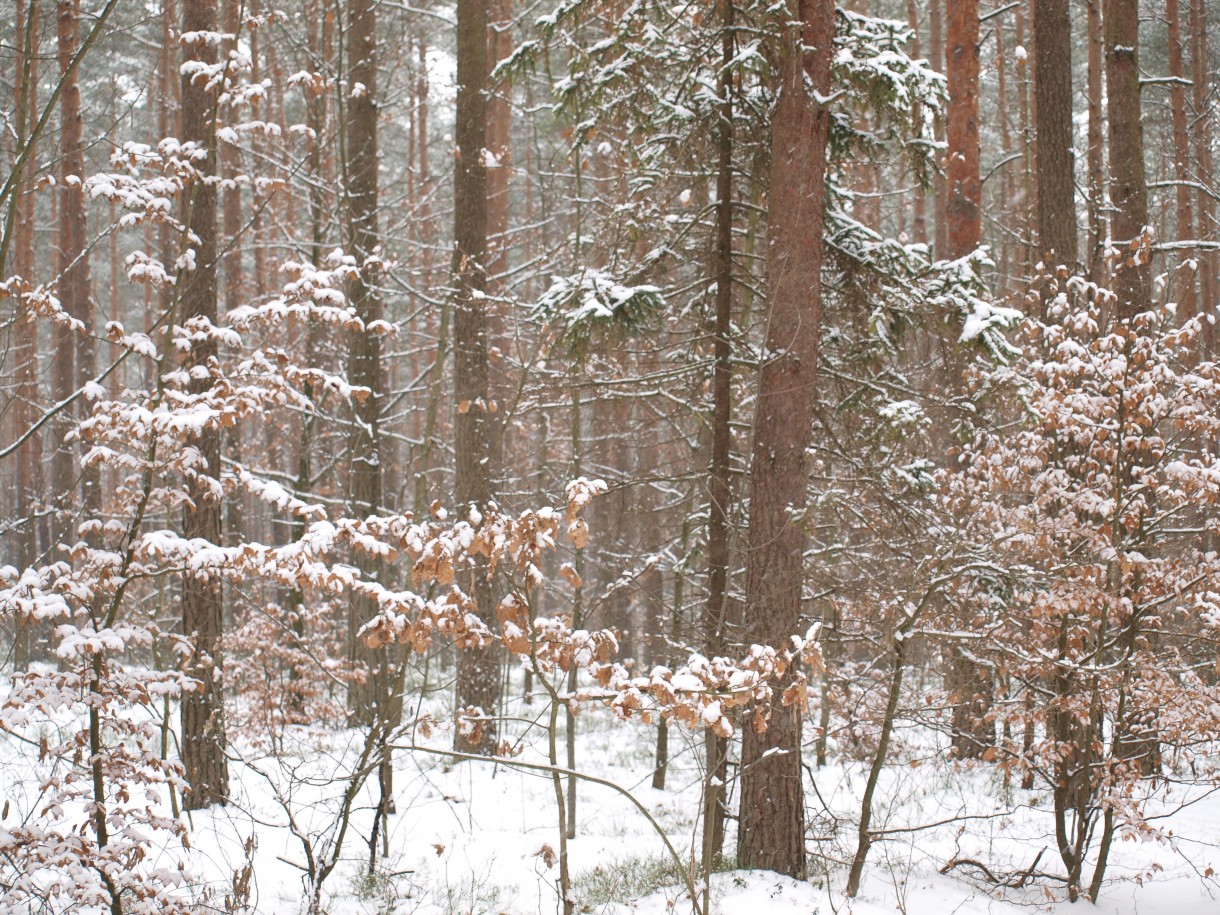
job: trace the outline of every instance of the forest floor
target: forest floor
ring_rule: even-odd
[[[995,889],[979,867],[967,863],[940,874],[950,860],[974,859],[1005,879],[1032,869],[1059,873],[1048,792],[1013,789],[993,767],[964,768],[899,748],[885,777],[874,825],[892,832],[872,849],[865,883],[857,900],[842,897],[865,765],[851,761],[813,770],[807,789],[812,855],[808,881],[798,881],[764,872],[726,870],[712,879],[712,910],[723,915],[759,915],[763,912],[960,915],[1082,911],[1065,901],[1061,886],[1037,878],[1021,888]],[[337,867],[324,884],[322,910],[331,913],[502,913],[545,915],[558,911],[558,865],[549,866],[545,847],[559,851],[554,788],[549,775],[503,763],[458,762],[438,753],[404,750],[395,755],[394,792],[397,810],[380,840],[374,876],[368,876],[369,842],[376,788],[366,784],[356,806]],[[341,777],[359,750],[360,734],[287,729],[278,757],[248,747],[232,769],[234,804],[192,816],[193,871],[223,897],[246,858],[247,839],[254,835],[252,905],[270,915],[302,912],[307,854],[323,856],[335,835],[337,802],[347,784]],[[1209,869],[1220,871],[1220,797],[1202,788],[1163,784],[1155,800],[1163,839],[1116,842],[1098,912],[1104,915],[1203,915],[1220,912],[1220,887]],[[691,912],[691,904],[658,835],[628,797],[605,787],[580,784],[575,839],[568,844],[578,912],[651,915]],[[697,838],[700,777],[696,737],[675,726],[669,734],[673,756],[665,790],[651,789],[655,727],[618,721],[605,709],[589,709],[578,718],[577,768],[626,788],[650,813],[684,858]],[[523,723],[544,711],[543,700],[513,709],[512,737],[523,737],[521,761],[546,762],[545,731]],[[423,744],[439,751],[451,746],[451,735],[442,730]]]

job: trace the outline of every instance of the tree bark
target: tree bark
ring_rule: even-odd
[[[1190,141],[1188,127],[1186,76],[1183,54],[1182,21],[1179,0],[1166,0],[1165,13],[1168,24],[1168,53],[1171,82],[1170,87],[1175,187],[1175,234],[1178,241],[1184,243],[1194,240],[1193,192],[1190,186]],[[1184,319],[1195,316],[1197,310],[1196,293],[1196,262],[1189,248],[1175,253],[1181,261],[1175,273],[1174,285],[1177,291],[1178,315]]]
[[[1087,77],[1088,120],[1087,135],[1088,239],[1088,267],[1090,278],[1097,282],[1102,276],[1103,250],[1107,233],[1104,205],[1105,181],[1104,119],[1102,109],[1103,57],[1102,0],[1087,0],[1088,44]]]
[[[36,143],[33,128],[38,108],[38,5],[31,0],[28,8],[19,0],[16,4],[15,34],[18,47],[14,92],[17,103],[15,114],[18,152],[28,143]],[[31,428],[37,418],[38,388],[38,320],[23,298],[19,296],[16,309],[14,359],[17,386],[13,414],[13,438],[18,438]],[[21,526],[17,536],[16,552],[19,568],[32,567],[38,552],[38,529],[36,510],[42,487],[42,441],[40,435],[31,435],[17,453],[16,484],[16,510]],[[33,284],[35,267],[35,244],[34,233],[35,203],[32,184],[22,174],[16,176],[6,231],[13,232],[12,254],[13,272],[27,282]],[[15,672],[27,669],[34,656],[34,620],[20,616],[15,622],[13,664]],[[0,262],[0,276],[7,276],[7,264]],[[36,158],[32,149],[23,172]]]
[[[184,669],[199,685],[182,696],[182,759],[188,788],[184,795],[185,809],[199,809],[228,800],[228,776],[223,709],[221,641],[223,618],[220,584],[215,578],[205,582],[187,574],[183,580],[183,630],[192,647]],[[200,319],[214,325],[217,320],[217,194],[215,185],[207,179],[217,174],[215,126],[218,90],[184,75],[182,79],[182,132],[185,140],[197,143],[207,151],[206,159],[197,166],[201,176],[191,183],[185,205],[184,219],[194,237],[194,270],[179,272],[181,324]],[[192,501],[184,511],[184,537],[220,544],[222,540],[221,505],[208,491],[208,481],[220,479],[220,432],[216,429],[206,429],[195,440],[202,459],[190,493]],[[217,31],[217,13],[215,0],[182,0],[182,33]],[[187,369],[205,368],[218,355],[216,340],[212,338],[193,346],[185,359]],[[217,57],[215,47],[206,41],[183,45],[186,59],[214,65]],[[212,382],[206,375],[192,378],[190,392],[197,395],[209,390]]]
[[[1140,245],[1141,235],[1149,223],[1141,114],[1138,56],[1139,0],[1105,0],[1105,48],[1109,134],[1109,154],[1112,214],[1111,223],[1112,245],[1121,252],[1115,268],[1111,285],[1118,298],[1114,316],[1122,320],[1151,307],[1151,270],[1148,254]]]
[[[487,147],[495,164],[487,170],[487,192],[489,248],[487,276],[489,292],[494,295],[503,295],[508,267],[509,179],[511,172],[511,152],[510,145],[511,127],[510,86],[506,83],[498,86],[490,86],[487,102]],[[513,47],[512,25],[513,17],[513,0],[488,0],[490,18],[488,74],[503,60],[511,55]]]
[[[828,96],[835,20],[832,0],[790,0],[776,55],[780,86],[772,123],[767,262],[770,314],[763,360],[760,365],[751,474],[752,488],[746,561],[746,636],[749,642],[780,644],[800,627],[805,533],[802,518],[808,498],[805,453],[811,441],[820,327],[826,151],[830,114],[809,91]],[[741,792],[738,849],[739,866],[799,875],[805,864],[800,702],[785,707],[778,697],[787,683],[779,682],[768,726],[762,733],[747,724],[743,729]]]
[[[1190,20],[1192,52],[1192,96],[1194,124],[1195,173],[1198,183],[1197,232],[1200,241],[1215,241],[1218,237],[1214,196],[1216,185],[1213,172],[1211,129],[1212,112],[1206,6],[1204,0],[1192,0]],[[1215,318],[1220,294],[1220,252],[1212,250],[1200,257],[1200,312]],[[1206,356],[1216,354],[1216,327],[1209,321],[1205,321],[1203,327]]]
[[[59,240],[57,256],[58,290],[60,301],[67,314],[84,325],[79,334],[58,321],[53,330],[53,399],[63,401],[92,377],[97,369],[84,191],[84,155],[80,92],[76,71],[69,66],[79,42],[77,21],[78,4],[70,0],[57,0],[57,42],[60,73],[65,85],[59,99],[62,125],[59,200]],[[71,542],[76,539],[71,522],[78,478],[83,511],[93,514],[100,506],[100,481],[97,469],[81,472],[78,447],[65,438],[88,408],[88,401],[82,398],[76,411],[63,411],[61,421],[55,424],[55,450],[52,463],[54,494],[59,502],[55,535],[57,540]]]
[[[1048,266],[1066,265],[1075,272],[1078,262],[1072,122],[1073,108],[1071,63],[1071,28],[1067,0],[1034,0],[1034,49],[1035,111],[1038,235],[1039,251]]]
[[[946,258],[948,249],[947,207],[948,195],[948,183],[946,178],[938,176],[935,181],[933,195],[933,222],[936,258]],[[944,53],[945,47],[943,29],[944,0],[928,0],[929,14],[929,30],[930,62],[933,69],[938,72],[944,73]],[[936,130],[938,140],[945,141],[944,126],[938,119]]]
[[[484,155],[487,133],[487,0],[459,0],[457,8],[457,84],[453,277],[454,305],[455,398],[458,406],[455,422],[456,500],[463,517],[472,506],[484,507],[493,496],[489,425],[489,376],[487,355],[486,272],[488,219],[487,179]],[[493,645],[485,649],[467,649],[458,653],[457,696],[459,707],[477,706],[493,719],[500,704],[500,658]],[[485,619],[492,617],[492,596],[486,560],[478,556],[467,592],[476,604],[475,612]],[[489,721],[473,751],[490,754],[496,745],[497,728]],[[465,738],[455,735],[457,749],[471,749]]]
[[[912,239],[916,244],[928,244],[927,220],[927,194],[923,187],[916,187],[913,194]],[[922,46],[919,27],[918,0],[907,0],[907,17],[908,25],[913,33],[910,49],[910,54],[913,59],[920,59],[922,55]],[[922,116],[922,109],[918,107],[913,116],[917,122]]]
[[[379,514],[383,504],[383,475],[381,413],[385,385],[381,343],[375,324],[383,320],[384,309],[377,283],[379,273],[377,91],[378,54],[374,0],[349,0],[346,44],[349,87],[344,128],[345,210],[349,250],[361,267],[351,284],[350,299],[362,326],[350,333],[348,344],[348,374],[351,382],[369,390],[369,395],[356,402],[349,438],[349,508],[356,518]],[[350,721],[357,726],[392,728],[397,722],[391,647],[369,648],[358,635],[359,628],[377,612],[375,601],[355,595],[349,603],[349,660],[364,679],[353,686],[349,706]],[[355,558],[364,577],[380,581],[384,570],[380,560],[362,553]]]
[[[731,64],[735,54],[734,17],[735,0],[721,0],[721,73],[719,81],[720,109],[719,113],[715,252],[714,257],[716,277],[711,461],[709,468],[709,512],[707,532],[708,593],[704,611],[704,647],[709,659],[724,654],[727,628],[726,601],[729,561],[729,524],[731,456],[731,422],[733,263],[732,233],[734,216],[733,195],[734,110]],[[706,774],[704,808],[703,859],[705,869],[722,853],[725,827],[724,795],[727,770],[728,740],[709,729],[705,732]]]
[[[977,248],[981,237],[981,185],[979,131],[979,33],[978,0],[954,0],[948,5],[947,38],[948,87],[949,101],[947,119],[948,163],[947,172],[949,189],[947,207],[948,257],[952,260],[966,256]]]
[[[224,142],[218,149],[221,176],[227,181],[223,193],[222,235],[225,252],[223,256],[223,299],[225,309],[233,309],[241,303],[244,294],[243,251],[239,236],[242,228],[242,187],[234,180],[240,172],[238,148],[234,143]],[[235,545],[245,533],[243,514],[243,495],[239,492],[233,492],[226,501],[225,524],[229,545]],[[239,0],[222,0],[222,32],[235,36],[222,44],[222,52],[227,54],[236,48],[241,28]],[[237,464],[242,460],[241,426],[235,425],[226,430],[223,443],[226,458]]]

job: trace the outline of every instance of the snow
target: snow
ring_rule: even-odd
[[[996,871],[1023,873],[1042,849],[1040,870],[1055,870],[1048,791],[1021,792],[992,768],[925,763],[923,753],[914,753],[885,768],[874,826],[887,834],[875,845],[858,899],[843,898],[844,867],[864,779],[863,764],[844,760],[812,772],[818,790],[809,792],[810,867],[807,881],[749,869],[713,874],[710,891],[715,915],[831,911],[870,915],[901,911],[911,915],[1018,915],[1035,910],[1056,915],[1080,911],[1040,884],[996,892],[977,869],[966,864],[939,873],[951,860],[977,859]],[[531,914],[555,911],[558,848],[554,787],[548,775],[513,765],[545,763],[545,743],[528,720],[546,716],[544,695],[524,705],[517,677],[508,714],[522,720],[504,734],[525,750],[512,760],[455,763],[447,754],[452,733],[441,725],[428,738],[407,728],[394,759],[397,812],[389,818],[386,856],[367,877],[368,838],[377,797],[372,783],[360,791],[338,865],[321,890],[321,910],[336,915],[396,911]],[[339,803],[363,738],[359,732],[287,725],[279,734],[279,758],[245,740],[234,741],[232,804],[191,814],[190,851],[154,847],[150,867],[183,877],[188,888],[225,894],[250,855],[252,907],[261,914],[290,915],[304,911],[308,887],[305,847],[323,857],[332,850]],[[610,915],[667,915],[692,911],[660,838],[627,797],[600,785],[579,784],[576,838],[569,843],[576,909]],[[1162,802],[1177,844],[1119,842],[1098,911],[1104,915],[1182,915],[1217,911],[1211,889],[1197,874],[1220,864],[1220,799],[1197,789],[1173,788]],[[607,710],[588,705],[578,720],[576,766],[631,792],[666,832],[685,862],[698,835],[701,735],[671,727],[671,762],[666,790],[650,789],[654,727],[615,720]],[[36,802],[28,772],[38,764],[10,742],[4,745],[0,787],[14,803],[4,830]],[[715,703],[703,712],[707,720],[720,711]]]

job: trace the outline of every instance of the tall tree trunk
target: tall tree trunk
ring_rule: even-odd
[[[488,239],[489,243],[487,278],[489,292],[494,295],[503,295],[508,267],[509,179],[511,172],[511,155],[510,142],[511,128],[510,85],[505,82],[489,88],[487,103],[487,147],[495,164],[487,170]],[[513,15],[513,0],[488,0],[490,18],[488,74],[503,60],[511,55],[513,47],[512,25]]]
[[[746,560],[747,641],[779,645],[800,627],[805,534],[802,516],[808,499],[805,452],[811,441],[820,327],[826,151],[830,115],[812,93],[829,96],[835,18],[832,0],[789,0],[776,55],[780,84],[772,124],[767,263],[770,312],[764,358],[760,365],[751,474],[752,488]],[[743,727],[742,770],[738,848],[739,866],[799,875],[805,866],[800,703],[785,707],[779,698],[785,683],[778,686],[767,729],[760,733],[750,726]]]
[[[1112,287],[1118,298],[1115,317],[1126,318],[1151,307],[1151,269],[1147,251],[1140,249],[1140,237],[1148,224],[1147,189],[1145,175],[1138,60],[1139,0],[1105,0],[1105,47],[1112,216],[1111,220],[1113,244],[1121,253],[1113,275]]]
[[[1194,123],[1195,173],[1198,182],[1197,235],[1201,241],[1215,242],[1219,238],[1214,197],[1216,190],[1211,143],[1212,110],[1207,22],[1207,12],[1204,0],[1191,0],[1190,22],[1192,53],[1192,95]],[[1220,300],[1220,251],[1210,250],[1200,258],[1200,275],[1201,313],[1214,317]],[[1216,327],[1206,320],[1203,325],[1206,353],[1215,355]]]
[[[1104,212],[1105,168],[1103,97],[1103,57],[1102,0],[1086,0],[1088,45],[1087,76],[1088,123],[1087,132],[1088,244],[1088,274],[1095,282],[1101,278],[1103,251],[1107,234]]]
[[[918,244],[928,244],[927,220],[927,196],[923,187],[916,187],[913,196],[912,225],[912,240]],[[913,35],[910,47],[910,56],[914,59],[920,59],[922,55],[922,46],[919,23],[918,0],[907,0],[907,21]],[[918,107],[914,115],[916,122],[922,117],[922,108]]]
[[[1014,13],[1014,37],[1016,44],[1026,52],[1016,59],[1016,82],[1018,117],[1018,125],[1022,140],[1020,214],[1017,224],[1021,247],[1020,266],[1020,280],[1023,285],[1032,276],[1033,256],[1033,227],[1037,205],[1037,187],[1033,176],[1036,142],[1032,124],[1030,82],[1025,23],[1025,8],[1027,0],[1022,0],[1016,7]]]
[[[219,160],[221,175],[226,181],[223,194],[222,238],[226,249],[223,257],[224,293],[224,307],[231,310],[240,304],[244,293],[243,250],[239,237],[242,223],[242,186],[234,180],[241,170],[236,143],[225,142],[219,146]],[[230,545],[236,544],[244,534],[243,501],[241,492],[234,492],[227,498],[225,524]],[[239,0],[222,0],[222,31],[235,37],[222,44],[222,52],[226,54],[236,49],[241,28]],[[242,458],[240,425],[234,425],[224,432],[224,445],[226,457],[239,465]]]
[[[487,134],[487,0],[457,0],[457,84],[453,276],[454,306],[455,397],[458,407],[455,423],[456,499],[462,517],[474,506],[485,506],[493,496],[489,426],[489,378],[487,354],[486,273],[488,215],[486,170],[483,152]],[[460,651],[457,675],[457,698],[459,707],[477,707],[493,718],[500,704],[500,658],[494,647]],[[467,588],[480,616],[488,620],[493,612],[492,596],[486,560],[479,556]],[[497,728],[489,721],[474,751],[490,754],[496,744]],[[471,749],[464,738],[456,737],[458,749]]]
[[[995,41],[995,62],[997,77],[997,113],[1001,145],[1001,161],[1007,162],[1012,149],[1012,142],[1010,126],[1008,71],[1009,67],[1009,50],[1007,46],[1003,21],[997,21],[994,29]],[[1001,232],[1000,242],[999,275],[996,291],[997,296],[1004,298],[1010,291],[1013,275],[1012,263],[1014,247],[1010,231]],[[1001,189],[997,209],[998,217],[1007,228],[1011,223],[1012,215],[1011,206],[1014,195],[1013,169],[1004,166],[1002,174],[998,175]]]
[[[377,68],[378,56],[374,0],[349,0],[346,42],[348,85],[344,128],[345,210],[349,250],[361,267],[351,284],[350,299],[362,326],[350,333],[348,344],[348,372],[351,383],[369,389],[370,395],[356,402],[348,443],[350,458],[348,502],[354,517],[361,518],[380,513],[383,502],[381,411],[384,394],[384,372],[380,335],[372,325],[383,320],[384,307],[377,288],[379,235],[378,230]],[[349,658],[365,679],[353,687],[349,708],[352,723],[361,726],[392,725],[393,686],[389,647],[370,649],[358,636],[358,629],[377,612],[375,602],[357,595],[349,603]],[[356,558],[363,575],[373,580],[381,579],[384,567],[378,559],[360,553]]]
[[[36,141],[33,130],[38,104],[38,5],[32,0],[28,8],[19,0],[16,5],[15,35],[18,49],[15,78],[17,151]],[[16,375],[16,400],[13,406],[13,439],[26,433],[37,419],[38,387],[38,323],[36,314],[21,296],[17,300],[15,338],[13,357]],[[39,435],[31,435],[18,452],[16,475],[16,511],[21,524],[16,548],[19,569],[34,565],[38,550],[37,496],[42,490],[42,443]],[[36,208],[32,182],[27,181],[24,172],[36,160],[32,149],[22,174],[15,176],[13,194],[6,217],[5,232],[13,234],[11,245],[13,272],[28,284],[33,284],[35,268],[34,218]],[[15,623],[13,663],[15,671],[27,670],[34,654],[34,620],[20,616]],[[0,276],[7,277],[7,264],[0,261]]]
[[[948,7],[946,52],[949,102],[947,117],[948,163],[947,172],[949,189],[947,206],[948,258],[953,259],[964,257],[977,248],[981,238],[981,190],[979,124],[979,33],[978,0],[953,0]]]
[[[954,0],[949,5],[946,49],[949,102],[947,121],[949,194],[947,208],[948,230],[948,258],[955,259],[965,257],[978,248],[981,238],[981,192],[979,118],[979,24],[977,0]],[[955,648],[947,677],[950,690],[960,697],[953,711],[953,745],[959,755],[974,758],[982,755],[988,725],[978,714],[989,684],[986,671],[976,670]],[[960,391],[962,382],[956,344],[951,342],[945,352],[946,383],[950,390]]]
[[[704,647],[709,659],[724,654],[727,628],[726,605],[729,560],[729,531],[731,436],[733,257],[732,235],[734,215],[733,193],[734,107],[731,63],[735,55],[734,14],[735,0],[721,0],[721,71],[718,88],[720,99],[719,114],[715,253],[714,257],[716,277],[711,461],[709,468],[709,513],[707,533],[708,595],[704,610]],[[724,798],[727,769],[728,740],[709,729],[705,732],[706,775],[704,808],[703,863],[705,871],[723,850],[725,817]]]
[[[1074,271],[1078,265],[1072,125],[1073,106],[1071,61],[1071,29],[1067,0],[1034,0],[1035,65],[1035,112],[1038,234],[1039,252],[1049,266],[1064,264]]]
[[[182,696],[182,758],[188,788],[183,797],[186,809],[199,809],[228,800],[228,777],[223,710],[221,641],[223,617],[220,583],[214,577],[206,582],[189,575],[183,578],[183,632],[191,643],[191,652],[185,661],[185,672],[200,684]],[[179,273],[181,325],[197,318],[214,325],[217,320],[217,191],[210,178],[217,174],[216,142],[217,88],[184,74],[182,81],[182,136],[207,150],[206,159],[197,165],[201,177],[191,183],[185,205],[184,220],[194,238],[194,270]],[[209,480],[220,480],[220,432],[210,428],[199,434],[195,442],[201,456],[197,479],[191,489],[192,503],[184,510],[184,536],[220,545],[222,537],[221,504],[207,492]],[[206,33],[218,30],[216,0],[182,0],[182,33]],[[204,368],[218,353],[214,337],[193,346],[186,358],[187,369]],[[205,40],[183,45],[185,59],[211,65],[217,61],[216,48]],[[211,388],[211,379],[193,376],[190,391],[197,395]]]
[[[935,256],[942,259],[947,257],[948,243],[947,215],[948,183],[945,177],[937,177],[934,184],[933,199],[933,223],[935,243]],[[944,73],[944,45],[943,22],[944,0],[928,0],[929,16],[929,28],[930,62],[933,70]],[[937,139],[943,141],[945,128],[938,118],[937,130]]]
[[[76,70],[70,66],[78,45],[78,1],[57,0],[57,39],[60,73],[64,85],[59,101],[62,121],[58,264],[60,302],[68,314],[83,325],[79,335],[57,322],[54,337],[53,389],[57,403],[84,385],[96,373],[96,354],[84,190],[84,151],[80,93]],[[53,471],[56,498],[61,500],[57,536],[74,542],[76,536],[69,523],[76,481],[79,475],[83,512],[93,515],[100,507],[100,475],[96,467],[82,472],[77,447],[63,438],[88,408],[88,401],[82,398],[74,415],[65,411],[57,432]]]
[[[1173,143],[1173,157],[1175,185],[1176,240],[1181,243],[1192,241],[1195,237],[1190,165],[1190,141],[1188,127],[1186,76],[1183,54],[1182,21],[1179,0],[1166,0],[1165,13],[1168,24],[1168,47]],[[1174,281],[1180,317],[1189,318],[1196,314],[1196,274],[1197,264],[1190,249],[1184,248],[1174,255],[1181,260]]]

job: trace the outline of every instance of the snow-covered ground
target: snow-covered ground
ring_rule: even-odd
[[[726,871],[713,878],[713,912],[733,915],[779,912],[931,915],[1079,911],[1063,899],[1062,888],[1038,879],[1019,889],[996,890],[973,864],[939,872],[952,859],[974,859],[998,874],[1021,874],[1042,851],[1037,871],[1059,872],[1047,792],[1013,789],[990,767],[971,769],[899,759],[887,772],[874,826],[893,832],[872,848],[865,884],[855,901],[842,896],[864,772],[856,762],[812,770],[817,790],[807,785],[812,856],[808,881],[798,881],[764,872]],[[324,883],[322,911],[333,913],[552,913],[558,911],[558,867],[548,862],[547,848],[559,851],[554,789],[549,775],[503,762],[454,762],[444,754],[404,750],[395,755],[394,791],[397,810],[379,844],[373,877],[368,872],[370,830],[376,791],[372,783],[363,788],[337,866]],[[241,870],[253,835],[251,901],[258,912],[286,915],[302,911],[308,855],[324,856],[336,824],[335,811],[360,744],[360,734],[329,735],[291,728],[279,760],[247,748],[233,770],[235,804],[193,816],[191,869],[223,899]],[[1187,915],[1220,913],[1220,887],[1209,875],[1220,868],[1220,798],[1198,788],[1162,789],[1164,841],[1117,842],[1098,911],[1107,915]],[[582,783],[570,856],[578,912],[655,914],[692,911],[660,838],[628,797],[606,788]],[[656,819],[681,855],[688,856],[697,837],[700,777],[696,739],[679,728],[671,729],[672,760],[666,791],[650,788],[655,727],[617,721],[606,710],[590,709],[578,718],[577,767],[627,789]],[[509,731],[525,745],[520,761],[545,762],[545,732],[517,720]],[[451,735],[441,730],[426,744],[440,751],[451,745]],[[541,714],[540,702],[511,710],[521,720]]]

